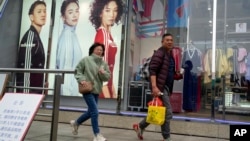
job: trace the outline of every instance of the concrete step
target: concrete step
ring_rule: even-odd
[[[72,135],[72,129],[69,125],[68,123],[59,123],[58,126],[58,132],[56,141],[93,141],[93,136],[92,127],[88,125],[81,125],[78,130],[78,135]],[[106,127],[100,127],[100,130],[104,137],[109,141],[139,141],[134,131],[131,129],[112,128]],[[49,141],[50,139],[50,122],[33,121],[33,122],[24,140],[25,141]],[[171,134],[171,139],[174,141],[228,141],[228,139],[211,138],[207,137],[201,137],[197,136],[185,135]],[[161,141],[162,137],[160,133],[158,132],[145,131],[143,135],[144,138],[143,141]]]
[[[193,136],[197,136],[213,138],[225,139],[229,139],[229,129],[230,125],[228,124],[222,124],[221,122],[213,121],[212,121],[208,119],[193,120],[196,118],[194,118],[173,117],[175,118],[171,121],[171,134],[175,134]],[[115,113],[110,112],[110,113],[105,112],[107,113],[100,112],[99,119],[99,125],[102,127],[117,128],[124,129],[128,129],[128,130],[132,129],[132,125],[141,121],[143,117],[147,116],[146,115],[142,113],[130,112],[122,112],[118,115]],[[59,114],[59,123],[66,123],[68,124],[70,120],[78,118],[83,112],[81,111],[60,111]],[[145,130],[155,132],[159,132],[161,131],[160,126],[155,125],[151,125]],[[35,120],[46,121],[51,121],[51,117],[37,116],[36,115]],[[39,113],[51,113],[51,110],[47,109],[39,109]],[[91,125],[89,119],[88,121],[82,125]]]

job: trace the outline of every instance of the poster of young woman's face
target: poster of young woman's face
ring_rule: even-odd
[[[89,51],[89,47],[94,43],[95,37],[97,32],[94,24],[90,21],[91,9],[91,5],[96,0],[56,0],[55,14],[54,19],[54,25],[52,35],[52,42],[50,59],[49,66],[50,69],[68,69],[74,70],[79,61],[84,57],[88,56]],[[117,52],[115,56],[115,61],[113,78],[113,82],[117,91],[118,85],[120,56],[121,40],[121,30],[122,24],[120,21],[119,24],[114,23],[113,19],[106,20],[107,23],[111,22],[113,26],[110,29],[113,39],[117,46]],[[64,83],[61,89],[61,95],[68,96],[82,96],[78,92],[78,85],[76,80],[73,74],[66,74],[64,78]],[[54,74],[49,74],[49,87],[53,88],[54,80]],[[104,11],[108,12],[109,10]],[[102,1],[98,0],[96,1]]]
[[[47,59],[48,46],[49,42],[50,24],[51,11],[52,1],[50,0],[40,0],[45,3],[45,5],[40,3],[36,4],[35,3],[39,0],[25,0],[23,1],[22,12],[22,17],[21,21],[20,36],[19,41],[20,43],[25,33],[30,29],[31,25],[33,25],[39,28],[36,30],[39,30],[38,33],[42,42],[45,54],[45,59]],[[43,67],[46,67],[46,63],[45,66]]]
[[[6,5],[8,1],[9,0],[0,0],[0,19],[1,17],[2,16]]]

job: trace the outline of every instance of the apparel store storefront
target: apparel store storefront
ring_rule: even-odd
[[[249,86],[248,81],[249,69],[248,65],[249,61],[249,53],[250,51],[248,46],[250,45],[249,38],[250,33],[249,30],[249,17],[247,13],[249,13],[249,1],[242,1],[238,3],[228,0],[224,0],[222,1],[206,1],[206,4],[201,2],[199,3],[201,8],[203,4],[203,11],[199,12],[199,8],[195,8],[195,5],[191,8],[189,25],[190,29],[189,36],[186,48],[183,53],[183,56],[188,55],[187,59],[192,57],[192,53],[194,54],[191,60],[192,63],[188,64],[188,68],[184,68],[191,71],[191,76],[198,79],[193,79],[194,85],[196,81],[201,90],[200,96],[198,90],[197,92],[197,103],[200,97],[201,105],[197,105],[197,111],[200,107],[206,109],[211,109],[211,118],[233,119],[234,114],[238,115],[243,121],[249,115],[250,99]],[[196,62],[198,60],[193,52],[197,52],[201,60],[201,64]],[[192,67],[199,69],[198,73],[194,73]],[[215,5],[213,2],[217,2],[216,5],[217,6],[216,11],[213,10]],[[183,95],[188,92],[183,90]],[[216,18],[212,17],[216,14]],[[184,86],[185,84],[185,76],[184,78]]]
[[[117,47],[114,54],[109,56],[114,56],[110,59],[113,72],[112,80],[108,85],[106,93],[102,94],[102,98],[99,102],[100,108],[105,110],[114,111],[119,107],[121,111],[138,112],[145,112],[147,109],[147,103],[150,99],[150,91],[147,82],[141,81],[138,74],[140,65],[161,45],[161,37],[165,32],[169,32],[174,35],[175,43],[175,47],[181,50],[177,64],[176,69],[183,74],[183,78],[175,81],[174,88],[174,92],[171,98],[172,105],[176,117],[193,118],[199,118],[225,120],[249,121],[247,117],[250,113],[250,70],[249,66],[250,60],[249,50],[250,42],[250,34],[249,30],[250,20],[249,14],[250,2],[247,0],[236,1],[232,0],[221,0],[217,1],[217,8],[216,24],[213,24],[213,5],[215,1],[209,0],[179,0],[175,1],[155,0],[146,1],[136,0],[131,1],[123,1],[123,15],[111,29],[112,36]],[[64,29],[65,25],[61,17],[60,8],[63,0],[46,1],[47,7],[47,20],[42,29],[40,35],[44,50],[45,62],[43,67],[50,69],[73,69],[74,61],[76,55],[61,54],[57,54],[61,33]],[[7,4],[0,20],[0,42],[5,44],[0,45],[7,52],[14,54],[18,54],[18,47],[20,46],[21,38],[30,26],[27,22],[29,21],[28,10],[34,0],[21,2],[9,0]],[[80,42],[71,50],[63,50],[69,54],[71,51],[81,49],[76,53],[81,57],[88,55],[88,48],[95,39],[96,28],[90,21],[90,6],[93,1],[79,0],[80,14],[77,25],[74,30],[74,42]],[[82,100],[81,95],[77,93],[77,85],[73,81],[73,74],[66,74],[65,82],[62,88],[61,97],[61,107],[73,110],[82,110]],[[8,68],[13,68],[17,67],[16,56],[11,58],[2,52],[1,67]],[[11,4],[16,6],[19,10],[16,15],[11,15],[15,19],[13,24],[8,25],[8,20],[7,12],[12,12]],[[52,88],[54,75],[44,76],[44,80],[49,87]],[[19,36],[10,33],[9,29],[15,29]],[[9,39],[5,40],[4,35],[15,39],[16,43]],[[67,45],[68,41],[63,40],[61,45]],[[61,46],[61,48],[70,49],[65,46]],[[63,63],[65,67],[58,67]],[[216,25],[216,32],[213,31]],[[215,34],[217,38],[213,38]]]
[[[166,4],[165,10],[159,10],[159,6],[155,7],[160,2],[144,3],[138,3],[133,7],[135,24],[131,27],[135,29],[136,36],[131,42],[131,47],[140,46],[140,56],[139,60],[132,58],[140,64],[133,70],[139,72],[139,68],[147,58],[151,56],[153,51],[160,46],[162,33],[168,32],[173,34],[175,39],[175,47],[180,48],[182,52],[177,62],[176,69],[183,74],[183,79],[179,80],[175,80],[174,88],[174,92],[171,97],[173,109],[177,116],[210,118],[213,119],[249,121],[247,118],[250,112],[249,74],[249,70],[248,66],[249,60],[249,48],[250,42],[249,21],[249,1],[242,0],[242,1],[223,0],[217,1],[216,13],[214,13],[213,6],[216,1],[206,0],[197,1],[193,0],[181,0],[177,1],[168,1],[162,4]],[[133,79],[130,83],[133,90],[140,77],[138,73],[134,75]],[[137,103],[131,102],[127,104],[132,110]],[[142,83],[143,87],[147,92],[147,84]],[[149,6],[152,13],[148,14]],[[144,105],[139,105],[142,110]],[[158,12],[160,11],[166,11],[166,13]],[[212,17],[216,14],[215,20]],[[213,23],[216,19],[215,25]]]

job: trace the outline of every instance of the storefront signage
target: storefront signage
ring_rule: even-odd
[[[247,23],[237,23],[235,24],[236,28],[236,32],[239,33],[247,32]]]

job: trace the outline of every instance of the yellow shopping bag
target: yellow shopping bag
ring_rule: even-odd
[[[148,108],[148,112],[146,120],[147,124],[148,123],[159,125],[162,125],[164,122],[165,121],[166,107],[158,106],[149,106]]]

